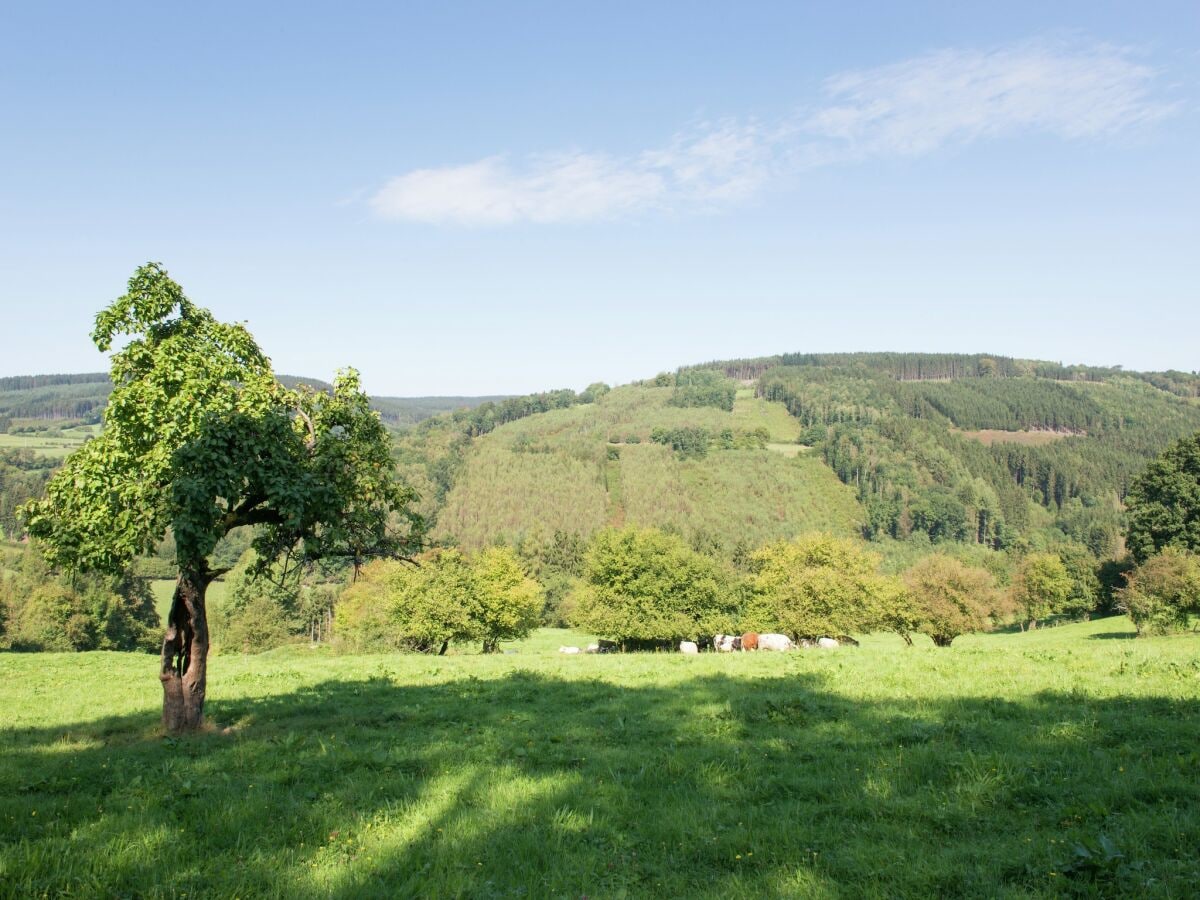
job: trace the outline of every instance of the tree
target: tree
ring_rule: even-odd
[[[903,577],[912,605],[917,630],[930,636],[936,646],[947,647],[961,634],[982,630],[986,626],[989,615],[993,614],[998,601],[992,576],[985,570],[967,566],[958,560],[943,554],[933,554],[920,560],[904,573]]]
[[[1117,591],[1118,607],[1130,616],[1139,633],[1166,633],[1186,629],[1189,615],[1200,615],[1200,556],[1168,546],[1162,553],[1150,558],[1127,577],[1127,587]]]
[[[573,624],[629,647],[641,642],[670,642],[731,630],[738,602],[731,579],[719,563],[690,549],[682,538],[652,529],[630,528],[598,532],[585,557],[583,582],[573,598]]]
[[[759,630],[779,631],[798,639],[833,637],[868,631],[880,625],[884,601],[892,608],[896,592],[890,580],[878,574],[878,557],[864,549],[856,541],[820,534],[808,534],[791,541],[780,542],[760,549],[751,556],[750,598],[744,624]]]
[[[124,295],[98,314],[92,337],[100,351],[109,351],[120,335],[130,340],[112,356],[110,397],[101,434],[72,454],[48,484],[45,497],[22,509],[29,533],[42,542],[53,565],[113,572],[121,570],[135,554],[149,552],[169,528],[173,531],[179,574],[162,647],[163,725],[172,732],[200,727],[203,719],[209,637],[204,593],[218,573],[208,561],[220,538],[237,527],[257,526],[254,544],[261,560],[307,561],[336,555],[357,563],[371,556],[411,554],[421,539],[421,521],[410,509],[416,495],[395,478],[387,433],[362,392],[354,370],[339,372],[330,393],[285,389],[275,378],[268,361],[244,325],[220,323],[209,311],[193,304],[159,264],[145,264],[135,272]]]
[[[1128,546],[1137,562],[1144,562],[1168,545],[1200,553],[1200,431],[1174,443],[1146,468],[1132,484],[1126,499],[1128,514]]]
[[[1012,587],[1014,603],[1023,611],[1031,629],[1036,628],[1039,621],[1064,610],[1075,586],[1074,581],[1058,555],[1054,553],[1035,553],[1028,556],[1022,561]]]
[[[539,585],[523,573],[515,554],[507,548],[489,548],[473,559],[456,550],[434,550],[413,564],[379,561],[363,569],[362,576],[343,593],[336,610],[338,637],[357,650],[400,649],[445,653],[451,642],[482,640],[484,653],[496,652],[500,641],[525,638],[538,623],[543,603]]]
[[[27,651],[84,651],[88,650],[153,651],[158,643],[161,625],[152,594],[145,579],[125,573],[115,577],[96,574],[56,577],[35,547],[27,547],[9,577],[0,579],[0,611],[6,609],[9,615],[8,642],[11,647]]]
[[[492,547],[481,552],[472,563],[476,590],[475,604],[484,653],[496,653],[500,641],[513,640],[525,637],[538,625],[543,605],[542,591],[538,584],[523,572],[514,552],[507,547]]]

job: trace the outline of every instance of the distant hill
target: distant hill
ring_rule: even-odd
[[[0,418],[15,420],[25,419],[43,422],[62,420],[66,423],[94,424],[98,421],[112,386],[106,373],[82,373],[0,377]],[[422,397],[371,397],[372,407],[379,411],[385,422],[395,426],[411,425],[438,414],[458,409],[473,408],[485,402],[505,399],[505,394],[481,397],[444,396]],[[289,388],[302,382],[320,390],[331,389],[329,382],[299,376],[280,375],[279,380]]]
[[[520,397],[371,398],[374,406],[397,430],[394,455],[400,471],[416,487],[436,538],[465,546],[586,539],[599,528],[632,522],[677,531],[698,548],[737,561],[761,543],[811,529],[862,535],[896,560],[937,547],[978,555],[1066,546],[1102,559],[1121,553],[1125,493],[1144,465],[1174,440],[1200,429],[1200,374],[1179,372],[1146,373],[981,354],[795,354],[709,362],[615,389],[597,383],[580,394],[565,389]],[[49,375],[0,379],[0,423],[23,433],[0,436],[0,450],[62,455],[91,433],[85,424],[98,419],[110,387],[105,375]],[[38,491],[45,465],[11,458],[0,523],[11,534],[13,498]],[[328,387],[324,382],[281,376],[283,383]]]
[[[401,438],[397,453],[402,470],[419,488],[438,537],[470,547],[564,532],[586,536],[607,524],[654,524],[682,533],[696,545],[730,557],[767,540],[817,528],[884,541],[1019,551],[1072,543],[1102,559],[1120,552],[1125,491],[1144,465],[1175,439],[1200,429],[1200,375],[1179,372],[1143,373],[987,355],[865,353],[861,354],[795,354],[708,363],[615,390],[597,398],[560,398],[557,405],[496,418],[488,408],[430,419]],[[708,435],[704,455],[688,453],[697,431]],[[760,427],[768,433],[760,446],[740,439]],[[655,443],[655,431],[678,437]]]

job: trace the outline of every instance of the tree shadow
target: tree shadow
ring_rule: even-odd
[[[616,686],[597,665],[591,677],[561,678],[520,671],[488,680],[469,676],[431,684],[399,684],[386,675],[365,681],[331,681],[264,698],[212,701],[211,713],[231,728],[180,740],[154,737],[157,718],[148,713],[53,728],[0,732],[0,894],[86,893],[147,896],[645,896],[1020,895],[1052,893],[1068,882],[1084,892],[1187,893],[1200,871],[1190,851],[1200,837],[1200,790],[1194,780],[1200,701],[1147,697],[1101,700],[1076,693],[1042,693],[1023,703],[989,698],[853,700],[816,674],[696,676],[674,685]],[[1075,847],[1093,846],[1101,834],[1123,852],[1120,858],[1082,866]]]

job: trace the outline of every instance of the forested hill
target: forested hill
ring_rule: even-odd
[[[1134,476],[1173,440],[1200,429],[1200,376],[1181,372],[1145,373],[980,355],[874,354],[797,354],[709,363],[611,390],[596,384],[581,395],[560,391],[431,419],[400,437],[397,454],[403,472],[419,489],[438,538],[467,546],[548,541],[585,540],[599,528],[626,523],[655,525],[682,533],[696,546],[734,560],[759,543],[811,529],[860,534],[892,553],[933,546],[1018,556],[1033,549],[1059,547],[1103,560],[1120,554],[1124,497]]]
[[[1200,373],[1175,371],[1149,372],[1126,371],[1120,367],[1105,367],[1021,359],[989,354],[945,354],[878,352],[858,353],[791,353],[765,357],[709,362],[695,368],[718,368],[734,379],[754,379],[773,368],[839,369],[867,376],[880,376],[902,381],[941,381],[976,378],[1037,378],[1062,382],[1105,381],[1121,377],[1133,378],[1181,397],[1200,398]]]
[[[97,423],[112,387],[107,373],[82,373],[0,377],[0,420],[35,420],[33,424],[63,420],[72,424],[92,424]],[[371,397],[372,407],[379,411],[385,422],[399,426],[414,424],[431,416],[461,408],[473,408],[485,402],[504,400],[504,396],[467,397],[455,396],[430,396],[426,397]],[[330,389],[329,383],[316,379],[282,375],[278,379],[289,388],[302,382],[320,390]]]
[[[767,366],[761,361],[739,360],[716,364],[721,371],[741,375],[758,368],[754,387],[759,396],[783,403],[804,428],[804,439],[857,494],[865,509],[868,537],[884,534],[905,538],[917,530],[935,539],[970,540],[1001,547],[1051,532],[1085,544],[1099,557],[1115,553],[1121,522],[1121,506],[1130,482],[1147,462],[1174,440],[1200,429],[1200,375],[1178,372],[1144,373],[984,356],[896,354],[850,354],[821,356],[787,355]]]

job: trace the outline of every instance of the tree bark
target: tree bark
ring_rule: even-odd
[[[160,676],[164,691],[162,721],[166,732],[175,733],[196,730],[202,725],[206,686],[206,663],[209,641],[204,595],[212,577],[205,565],[183,567],[177,581],[162,648]]]

